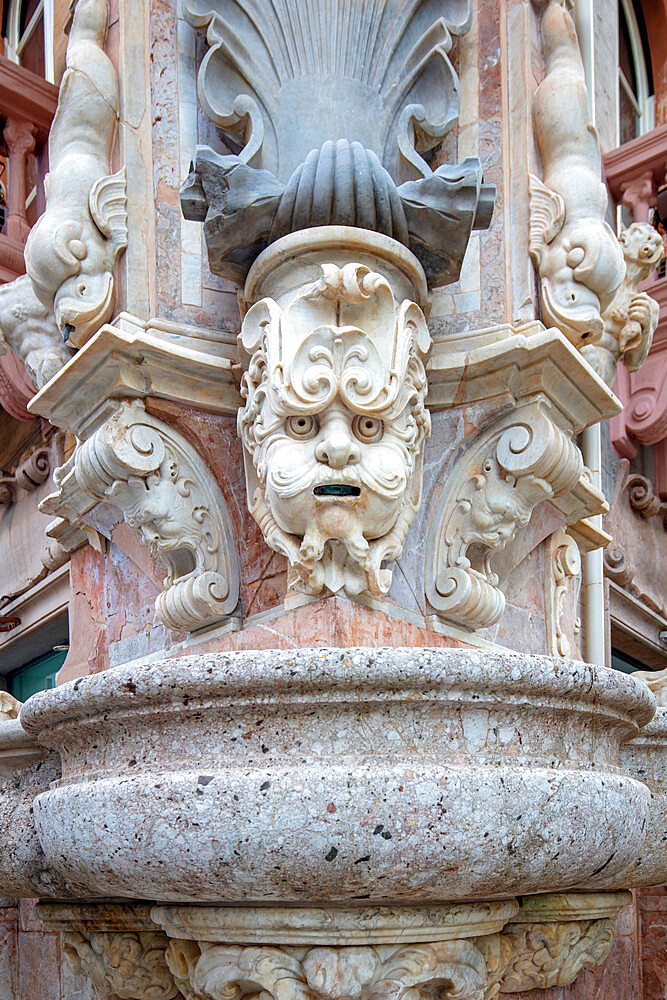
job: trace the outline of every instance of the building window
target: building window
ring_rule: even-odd
[[[646,33],[641,9],[636,10],[631,0],[619,0],[619,79],[618,106],[619,146],[653,129],[654,125],[654,102],[651,67],[646,40]]]
[[[12,0],[7,21],[6,53],[9,58],[53,83],[54,78],[53,55],[53,0]]]
[[[10,693],[21,702],[24,702],[35,693],[55,687],[57,673],[63,664],[67,654],[66,650],[49,653],[29,663],[14,673],[9,679]]]

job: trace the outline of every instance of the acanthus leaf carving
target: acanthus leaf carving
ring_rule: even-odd
[[[270,242],[300,229],[332,224],[375,230],[409,245],[435,285],[457,279],[471,230],[488,228],[495,199],[495,188],[483,184],[481,163],[476,156],[432,170],[425,157],[452,128],[458,115],[458,80],[449,59],[453,36],[468,31],[472,12],[469,0],[443,0],[436,17],[425,2],[400,5],[381,0],[371,8],[351,6],[341,0],[320,0],[276,6],[268,1],[187,0],[184,12],[192,25],[206,31],[210,49],[200,68],[198,94],[205,113],[225,134],[232,154],[220,156],[207,147],[199,147],[181,193],[185,217],[203,221],[212,271],[243,275],[254,258]],[[308,23],[307,39],[301,28]]]
[[[62,935],[64,952],[76,973],[86,976],[95,986],[102,997],[111,992],[121,1000],[175,1000],[179,992],[165,960],[165,951],[169,940],[162,931],[135,931],[99,932],[83,929],[66,931]]]
[[[524,403],[491,423],[457,458],[448,475],[434,514],[426,544],[427,557],[426,586],[428,602],[437,613],[469,628],[487,627],[496,623],[504,612],[505,598],[491,562],[494,552],[501,550],[530,519],[534,509],[540,502],[565,496],[576,488],[585,475],[581,454],[569,437],[556,423],[546,403],[538,399]]]
[[[239,585],[234,539],[224,498],[213,477],[192,446],[177,430],[147,413],[140,401],[120,402],[114,414],[85,441],[79,443],[69,462],[56,473],[57,491],[42,502],[41,511],[66,518],[79,527],[85,524],[86,513],[100,500],[107,500],[121,509],[128,526],[137,530],[156,555],[167,563],[168,569],[163,591],[156,600],[156,609],[163,623],[171,628],[191,630],[224,618],[234,610],[238,601]]]
[[[500,982],[500,991],[510,993],[532,989],[546,989],[553,986],[567,986],[574,982],[581,969],[602,964],[608,956],[614,941],[614,925],[610,918],[601,919],[546,923],[508,924],[503,930],[502,935],[512,946],[512,956]]]
[[[166,954],[167,961],[184,995],[190,1000],[220,1000],[247,995],[268,997],[272,1000],[392,1000],[428,998],[436,991],[441,1000],[485,1000],[486,968],[484,957],[472,941],[458,940],[400,946],[322,946],[313,948],[224,945],[202,942],[172,940]]]
[[[284,305],[266,296],[254,304],[245,317],[239,339],[239,355],[245,371],[240,388],[246,402],[238,416],[238,430],[243,443],[249,505],[269,545],[288,557],[292,588],[314,595],[332,593],[383,595],[389,588],[392,573],[382,563],[398,557],[421,498],[423,444],[430,431],[430,418],[425,406],[426,383],[425,366],[431,340],[421,308],[409,299],[397,301],[388,279],[364,265],[352,263],[340,267],[324,260],[318,266],[321,277],[297,286]]]
[[[617,239],[605,219],[607,192],[601,181],[601,156],[597,135],[589,115],[585,77],[574,23],[567,3],[562,0],[547,0],[541,22],[542,49],[545,61],[545,76],[535,92],[533,103],[535,132],[544,178],[530,177],[530,253],[539,275],[542,318],[546,324],[558,327],[576,347],[597,342],[602,335],[604,326],[602,314],[609,305],[624,276],[624,262]],[[537,6],[543,6],[543,0],[534,0]]]

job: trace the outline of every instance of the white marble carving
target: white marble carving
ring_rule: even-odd
[[[107,0],[77,0],[67,51],[67,68],[61,84],[58,107],[49,138],[49,173],[45,181],[46,209],[29,234],[25,249],[26,268],[37,294],[69,344],[79,348],[112,314],[114,303],[114,263],[127,244],[125,169],[110,175],[111,151],[115,134],[119,103],[117,73],[104,49],[109,13]]]
[[[436,6],[420,2],[398,4],[385,0],[368,5],[336,0],[296,0],[279,6],[269,0],[185,0],[185,14],[192,25],[205,30],[210,49],[199,70],[198,95],[205,113],[224,133],[232,154],[220,155],[208,147],[197,147],[191,172],[181,191],[185,217],[203,221],[211,268],[218,273],[244,272],[266,244],[297,230],[329,224],[354,226],[383,233],[411,247],[434,285],[457,280],[472,227],[482,229],[489,226],[496,190],[482,183],[482,165],[477,157],[432,169],[425,157],[450,131],[458,116],[458,80],[448,57],[454,36],[466,33],[472,20],[471,0],[443,0]]]
[[[545,600],[545,614],[548,651],[552,656],[570,656],[570,643],[562,624],[566,601],[571,592],[575,607],[574,631],[578,634],[581,624],[576,615],[576,607],[579,595],[581,568],[581,556],[578,544],[572,536],[563,529],[559,529],[551,538],[551,552],[548,559]]]
[[[656,697],[657,702],[659,707],[667,707],[667,669],[659,671],[638,671],[634,673],[634,677],[643,680],[648,686]]]
[[[612,386],[615,380],[617,362],[621,356],[628,370],[636,371],[646,359],[659,318],[659,304],[644,292],[639,292],[639,284],[647,278],[664,255],[663,239],[654,228],[646,223],[634,223],[619,236],[626,265],[625,278],[610,304],[603,314],[604,332],[596,344],[583,346],[582,354],[608,386]]]
[[[431,342],[424,314],[412,297],[402,297],[400,286],[381,257],[395,258],[394,266],[410,265],[419,285],[420,267],[410,254],[392,240],[356,231],[367,258],[378,244],[374,269],[371,263],[334,263],[328,254],[349,252],[350,232],[340,228],[336,246],[317,248],[318,234],[333,243],[329,229],[301,233],[302,255],[291,262],[290,274],[281,266],[286,252],[281,240],[257,260],[248,282],[254,287],[261,273],[263,296],[246,313],[239,338],[239,357],[245,371],[240,388],[246,404],[238,413],[238,431],[243,442],[249,506],[270,546],[288,557],[292,586],[309,594],[383,595],[389,588],[392,572],[382,564],[398,557],[421,498],[423,444],[430,431],[430,416],[425,407],[426,383],[425,366]]]
[[[653,717],[655,701],[645,685],[617,671],[546,657],[463,650],[398,649],[302,649],[212,653],[115,668],[34,695],[22,709],[22,726],[63,757],[63,779],[35,799],[33,809],[42,846],[50,863],[86,884],[88,894],[174,901],[195,900],[251,905],[256,901],[314,906],[360,898],[391,904],[510,896],[572,886],[604,867],[610,878],[637,858],[650,808],[650,790],[618,768],[619,745]]]
[[[63,342],[50,309],[37,298],[32,281],[28,275],[23,275],[12,282],[0,285],[0,353],[4,353],[8,346],[21,358],[28,374],[38,388],[42,387],[72,358],[72,353]]]
[[[601,180],[601,156],[596,132],[589,116],[585,78],[575,27],[568,3],[563,0],[547,0],[541,23],[542,48],[545,61],[545,76],[535,92],[533,106],[535,133],[543,171],[543,179],[530,175],[530,252],[539,274],[542,317],[546,325],[556,325],[577,347],[599,340],[603,332],[603,313],[609,305],[624,276],[623,256],[615,235],[604,219],[607,207],[607,191]],[[542,6],[544,0],[535,0],[537,6]]]
[[[498,621],[504,610],[505,598],[491,563],[493,553],[505,548],[519,529],[527,524],[535,507],[541,502],[569,493],[578,483],[585,471],[579,449],[559,427],[549,404],[538,399],[524,403],[491,423],[464,446],[448,473],[426,542],[427,561],[426,591],[429,604],[443,617],[471,628],[487,627]]]
[[[238,603],[239,583],[235,543],[227,507],[217,483],[195,450],[176,429],[148,414],[140,401],[118,403],[116,412],[84,442],[80,442],[68,463],[56,472],[57,491],[42,502],[41,511],[65,518],[77,526],[84,526],[86,513],[100,500],[107,500],[121,509],[126,521],[168,566],[165,588],[156,601],[156,609],[163,622],[171,628],[191,630],[227,617]]]
[[[49,927],[62,932],[62,950],[77,975],[84,976],[92,982],[101,998],[111,993],[120,1000],[173,1000],[180,995],[165,960],[165,951],[168,945],[168,937],[151,921],[149,908],[141,904],[105,903],[40,903],[37,909],[38,916]]]

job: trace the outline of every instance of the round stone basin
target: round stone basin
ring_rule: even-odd
[[[654,718],[637,737],[621,747],[620,758],[621,765],[628,774],[646,784],[652,794],[646,835],[638,855],[626,869],[611,878],[605,878],[603,873],[591,881],[585,888],[636,888],[667,884],[667,708],[658,708]]]
[[[654,715],[655,699],[645,685],[619,672],[567,660],[472,650],[363,648],[250,651],[201,655],[111,669],[36,695],[21,710],[23,727],[62,755],[62,778],[34,800],[34,815],[43,850],[52,865],[86,883],[90,895],[204,902],[388,901],[481,899],[560,890],[580,883],[601,869],[613,876],[635,859],[643,842],[651,803],[649,789],[619,768],[619,747]]]

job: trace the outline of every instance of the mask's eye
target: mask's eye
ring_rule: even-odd
[[[383,435],[383,422],[376,418],[363,415],[357,415],[353,421],[352,428],[357,439],[364,443],[373,443],[379,441]]]
[[[314,417],[310,415],[294,415],[287,418],[285,422],[285,428],[288,435],[294,438],[301,439],[313,437],[317,432],[317,424]]]

